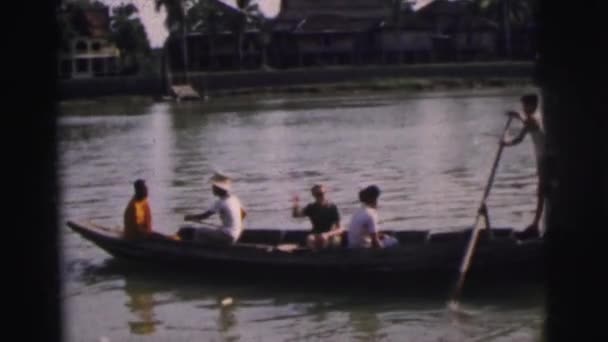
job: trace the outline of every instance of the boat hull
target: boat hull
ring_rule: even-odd
[[[351,283],[360,281],[381,279],[388,282],[412,282],[435,284],[449,284],[458,274],[460,264],[471,230],[451,233],[431,234],[423,238],[410,236],[425,235],[414,232],[404,232],[400,234],[400,246],[386,249],[359,249],[337,248],[314,251],[302,247],[282,248],[285,244],[266,243],[240,243],[230,247],[206,246],[190,241],[179,241],[158,235],[151,239],[129,241],[122,238],[121,233],[90,224],[68,222],[69,227],[84,238],[118,259],[127,260],[143,267],[164,268],[173,272],[178,270],[209,275],[256,279],[262,278],[307,281],[318,279],[325,282],[329,279]],[[542,239],[535,239],[522,242],[513,238],[508,229],[502,229],[491,235],[481,233],[467,277],[469,282],[516,282],[542,279]],[[246,241],[264,240],[272,234],[280,235],[290,243],[288,234],[304,236],[306,232],[288,232],[277,230],[251,230]]]

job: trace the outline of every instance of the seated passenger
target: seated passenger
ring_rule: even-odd
[[[307,246],[311,248],[317,249],[326,247],[331,244],[335,244],[339,245],[340,235],[343,231],[340,227],[340,215],[336,205],[326,198],[326,191],[323,185],[317,184],[311,188],[311,193],[315,201],[306,205],[302,210],[299,206],[299,198],[295,195],[293,199],[292,217],[296,218],[301,217],[309,217],[312,227],[311,233],[307,238]]]
[[[360,191],[359,196],[362,206],[353,215],[348,230],[348,248],[371,248],[369,247],[379,248],[398,245],[398,240],[388,234],[380,233],[379,229],[377,208],[378,198],[380,195],[380,189],[375,185],[371,185]]]
[[[219,229],[204,227],[200,227],[196,229],[194,239],[201,242],[226,245],[235,243],[239,238],[243,229],[243,220],[246,215],[246,211],[244,210],[238,197],[230,193],[231,185],[231,181],[228,177],[216,173],[211,180],[213,194],[219,198],[208,210],[201,214],[187,215],[183,219],[191,221],[200,221],[205,219],[218,212],[222,224]]]
[[[134,182],[134,195],[126,207],[123,220],[124,224],[124,230],[123,235],[125,239],[138,239],[150,236],[152,233],[151,213],[147,198],[148,194],[148,190],[144,180],[139,179]]]

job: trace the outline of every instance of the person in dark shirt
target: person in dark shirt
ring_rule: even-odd
[[[343,231],[340,225],[340,215],[336,205],[326,198],[326,191],[323,185],[317,184],[311,188],[311,193],[315,201],[306,205],[302,210],[299,206],[299,200],[298,196],[294,196],[293,200],[292,215],[294,218],[303,217],[308,217],[312,225],[311,233],[307,239],[307,246],[314,248],[322,248],[327,246],[332,240],[336,243],[339,243],[338,238]]]

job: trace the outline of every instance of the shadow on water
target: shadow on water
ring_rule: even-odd
[[[156,291],[152,288],[147,289],[137,282],[125,278],[125,282],[124,291],[128,298],[128,300],[125,304],[133,315],[135,319],[128,320],[128,323],[131,333],[139,335],[150,335],[156,332],[157,326],[162,323],[161,321],[156,319],[154,312],[154,307],[157,303],[155,302],[154,295]]]
[[[413,102],[400,96],[350,96],[342,98],[256,99],[252,101],[229,99],[197,103],[170,104],[84,105],[63,110],[59,128],[64,216],[101,218],[113,226],[129,195],[131,179],[144,176],[152,185],[152,203],[158,227],[167,227],[191,210],[199,210],[200,203],[212,199],[200,190],[215,165],[234,176],[244,203],[251,209],[250,227],[305,228],[308,222],[295,222],[289,215],[291,192],[306,194],[311,183],[324,181],[331,190],[331,197],[343,210],[345,222],[357,205],[356,185],[376,179],[385,190],[381,218],[388,229],[421,229],[444,233],[471,224],[498,138],[480,135],[498,132],[504,120],[492,114],[517,99],[503,95],[471,100],[471,93],[453,101],[433,93]],[[213,274],[205,265],[188,270],[116,260],[72,235],[65,234],[65,302],[71,313],[74,341],[93,340],[105,333],[113,340],[129,340],[135,335],[156,335],[157,340],[267,340],[300,340],[304,339],[351,340],[469,341],[503,339],[517,340],[535,333],[544,290],[539,282],[526,283],[509,278],[509,270],[494,270],[498,277],[479,283],[467,278],[460,306],[475,314],[455,329],[444,316],[449,290],[457,275],[431,281],[409,276],[328,274],[319,278],[308,273],[256,272],[216,265]],[[534,205],[533,162],[526,147],[505,152],[489,208],[495,226],[522,226],[527,223]],[[368,158],[349,158],[364,153]]]
[[[124,284],[123,290],[127,298],[124,303],[130,313],[127,323],[129,333],[133,335],[157,335],[169,331],[174,334],[217,336],[229,340],[247,335],[267,336],[266,329],[283,340],[320,339],[335,339],[345,335],[350,339],[379,340],[402,335],[417,341],[445,340],[449,341],[464,340],[482,341],[528,334],[539,324],[537,311],[542,304],[542,288],[533,284],[514,286],[508,290],[494,287],[478,288],[462,298],[459,313],[446,309],[446,292],[429,290],[423,286],[404,288],[382,286],[386,280],[379,278],[372,279],[376,286],[352,286],[327,280],[319,282],[293,282],[287,287],[285,282],[234,277],[220,277],[152,267],[134,267],[133,263],[110,259],[101,264],[86,266],[79,275],[84,283],[91,285],[108,282]],[[190,319],[189,315],[205,317],[205,323]],[[182,318],[175,320],[178,310]],[[415,285],[416,279],[409,282]]]
[[[334,277],[316,277],[304,275],[286,280],[282,274],[254,276],[248,274],[196,273],[174,268],[156,267],[118,259],[109,259],[100,265],[88,265],[80,275],[82,281],[89,285],[107,280],[123,279],[128,282],[144,284],[158,292],[189,288],[204,288],[209,293],[238,293],[240,297],[255,298],[263,298],[271,295],[275,298],[288,298],[295,299],[294,295],[304,295],[308,297],[319,297],[337,296],[344,299],[357,298],[359,303],[364,305],[366,301],[378,302],[406,301],[411,304],[419,303],[439,307],[443,307],[448,299],[449,290],[455,279],[406,279],[399,279],[395,276],[366,277],[366,275],[342,275]],[[500,280],[479,282],[474,279],[466,283],[461,302],[476,305],[503,305],[527,307],[531,305],[538,305],[542,302],[544,290],[543,285],[540,281],[508,281]]]
[[[385,106],[409,99],[427,99],[436,98],[440,99],[451,98],[494,97],[498,95],[503,96],[509,96],[507,92],[503,91],[499,93],[493,92],[480,92],[476,94],[454,91],[448,92],[439,91],[421,93],[393,92],[378,94],[371,93],[338,95],[334,94],[309,96],[301,96],[276,98],[254,97],[241,96],[241,97],[220,98],[207,102],[188,102],[170,105],[173,113],[217,113],[231,111],[236,111],[242,113],[275,110],[289,111],[314,109],[318,110],[340,108],[344,109],[351,108],[365,108]]]

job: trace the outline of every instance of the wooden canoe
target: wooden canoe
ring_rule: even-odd
[[[377,275],[397,277],[401,279],[422,279],[429,278],[447,280],[455,278],[472,229],[467,229],[453,232],[431,233],[427,231],[388,231],[399,240],[399,246],[383,249],[353,249],[338,247],[314,251],[302,246],[309,231],[270,229],[245,229],[238,243],[231,246],[217,246],[205,245],[192,241],[175,240],[160,234],[141,240],[124,240],[121,232],[87,222],[70,222],[66,224],[76,233],[118,259],[125,259],[156,266],[164,265],[192,268],[208,274],[215,271],[237,274],[245,273],[283,275],[303,274],[307,277],[334,275],[339,277],[361,275],[368,277]],[[469,277],[476,279],[506,278],[510,280],[540,276],[542,272],[542,239],[516,240],[512,228],[493,228],[490,235],[485,229],[480,235],[472,265],[469,271]]]

